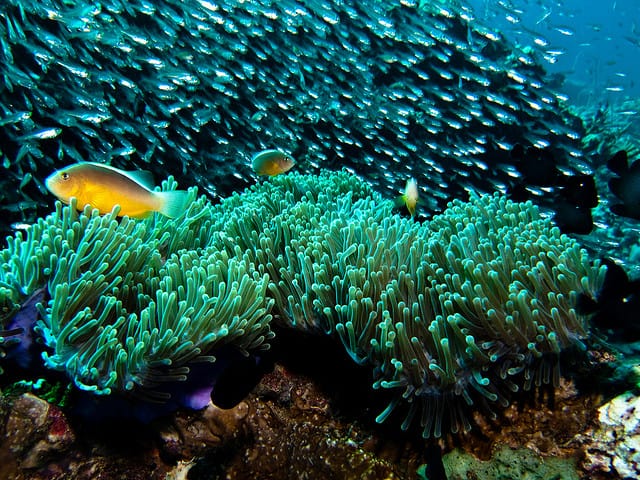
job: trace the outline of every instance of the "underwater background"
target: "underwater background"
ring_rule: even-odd
[[[599,2],[593,5],[577,1],[553,2],[493,2],[475,1],[469,2],[480,19],[500,30],[512,41],[519,43],[536,43],[544,48],[546,58],[545,69],[550,75],[559,74],[563,76],[561,91],[569,95],[572,103],[577,105],[604,102],[616,103],[628,98],[636,98],[640,92],[637,80],[638,74],[637,65],[633,60],[638,51],[638,20],[640,13],[640,5],[632,0]]]
[[[451,478],[635,478],[639,477],[638,352],[640,178],[638,57],[640,5],[630,0],[598,3],[537,1],[303,1],[109,0],[97,2],[5,0],[0,8],[0,227],[3,236],[0,276],[0,478]],[[151,215],[124,215],[129,199],[124,184],[93,177],[70,200],[52,192],[51,174],[65,178],[82,161],[109,165],[153,199],[181,197],[179,208],[150,207]],[[99,211],[84,203],[110,205]]]

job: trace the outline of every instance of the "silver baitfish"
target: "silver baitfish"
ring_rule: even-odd
[[[178,175],[186,185],[204,177],[223,194],[252,183],[254,173],[238,164],[247,152],[259,152],[267,145],[282,145],[297,159],[300,172],[321,168],[354,170],[391,197],[406,178],[416,177],[424,191],[438,192],[422,210],[426,215],[444,206],[449,199],[467,195],[467,190],[494,191],[496,184],[507,190],[525,180],[506,145],[541,148],[543,140],[559,149],[555,158],[560,176],[572,175],[575,161],[590,163],[579,142],[582,135],[575,117],[558,107],[564,98],[548,86],[548,79],[536,59],[548,55],[549,45],[541,36],[526,49],[509,43],[502,34],[461,6],[436,2],[356,0],[281,1],[109,0],[96,7],[76,7],[40,0],[9,0],[2,10],[7,21],[0,22],[0,107],[0,133],[3,153],[14,164],[19,153],[20,171],[37,176],[43,162],[49,171],[55,158],[64,163],[112,157],[116,167],[153,169],[156,176]],[[42,193],[31,191],[34,198],[44,198]]]

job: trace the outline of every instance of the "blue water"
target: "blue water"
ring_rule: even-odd
[[[477,18],[500,30],[506,37],[525,45],[530,44],[537,38],[548,43],[544,48],[548,53],[545,64],[549,72],[563,74],[566,78],[561,90],[568,95],[574,104],[615,103],[627,97],[640,98],[640,0],[600,0],[596,1],[574,0],[469,0],[469,4],[474,8]]]

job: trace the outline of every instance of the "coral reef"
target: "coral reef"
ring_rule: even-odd
[[[92,427],[87,422],[75,423],[63,412],[29,395],[0,397],[0,455],[3,478],[38,480],[90,479],[101,478],[206,480],[213,478],[245,479],[266,478],[301,478],[307,476],[362,479],[399,478],[410,480],[424,480],[425,468],[433,459],[425,455],[425,442],[400,432],[396,426],[374,426],[366,419],[371,413],[360,397],[353,399],[353,383],[332,358],[323,359],[321,368],[328,386],[320,387],[316,376],[300,372],[302,364],[311,369],[318,368],[318,359],[301,357],[291,358],[291,367],[277,365],[245,400],[232,409],[223,410],[211,405],[197,412],[182,411],[142,427],[129,421],[111,422]],[[457,446],[474,455],[465,466],[476,465],[481,469],[500,466],[500,462],[490,462],[493,453],[500,450],[520,452],[519,458],[528,461],[502,466],[503,473],[520,465],[528,473],[550,471],[553,464],[572,466],[590,444],[571,441],[576,432],[583,432],[586,426],[597,427],[590,415],[597,421],[596,399],[577,392],[565,383],[558,391],[558,408],[525,401],[507,408],[508,420],[490,426],[481,433],[475,431],[450,443],[442,439],[434,445],[444,450],[445,463],[455,457],[449,453]],[[25,404],[31,405],[35,418],[48,418],[46,411],[55,413],[56,422],[17,421]],[[16,442],[6,437],[7,420],[14,425],[13,434],[28,439],[19,450],[12,449]],[[579,468],[583,478],[607,479],[618,478],[614,471],[604,475]],[[50,431],[64,434],[64,442],[46,442]],[[335,386],[338,379],[348,382],[341,401]],[[40,456],[37,445],[47,448],[46,455]],[[38,458],[37,463],[23,464],[26,458]],[[305,346],[299,354],[309,353]],[[587,441],[593,437],[587,429]]]
[[[612,399],[599,408],[598,426],[583,436],[585,447],[586,455],[583,461],[583,468],[591,477],[611,475],[616,474],[625,479],[637,478],[640,474],[640,418],[638,414],[640,410],[640,398],[631,392],[627,392]]]
[[[638,127],[640,100],[635,98],[625,98],[624,100],[613,104],[605,103],[590,103],[580,106],[574,105],[568,106],[570,112],[583,119],[585,131],[582,141],[585,150],[592,151],[600,156],[603,165],[609,157],[619,150],[626,150],[630,158],[634,158],[640,155],[640,145],[638,141],[640,134]]]
[[[2,467],[0,471],[2,478],[15,478],[13,470],[18,468],[26,471],[40,469],[52,461],[57,460],[71,449],[76,439],[75,435],[64,414],[60,409],[31,394],[24,394],[13,401],[2,427],[2,445],[13,455],[2,457]],[[7,409],[7,404],[2,404],[2,410]]]
[[[311,379],[278,366],[263,381],[256,392],[232,409],[223,410],[211,405],[197,412],[182,411],[170,418],[159,420],[143,428],[126,422],[117,422],[92,428],[85,425],[74,425],[70,418],[45,402],[26,394],[10,400],[0,398],[0,431],[0,458],[6,460],[0,467],[4,478],[38,480],[90,479],[101,478],[152,479],[188,478],[192,480],[218,478],[240,479],[263,478],[302,478],[315,472],[323,478],[376,479],[413,479],[418,465],[425,460],[414,443],[402,438],[397,446],[387,437],[370,431],[357,423],[338,418],[328,395],[320,390]],[[48,433],[53,426],[46,413],[51,410],[60,414],[54,428],[66,432],[63,441],[47,443]],[[24,404],[33,402],[32,413],[45,419],[44,424],[24,421],[18,424]],[[7,421],[13,426],[14,439],[30,438],[15,449],[16,442],[8,437]],[[36,463],[25,463],[29,458],[38,458]],[[46,455],[40,455],[47,445]]]
[[[332,194],[310,194],[294,204],[285,199],[273,206],[275,185],[268,187],[268,207],[264,221],[256,220],[266,211],[257,209],[250,228],[242,221],[233,228],[233,243],[254,250],[257,263],[268,272],[276,287],[270,290],[276,301],[274,311],[277,320],[298,329],[325,331],[339,337],[354,361],[374,366],[374,387],[397,391],[396,398],[379,418],[381,422],[399,402],[409,401],[409,410],[402,428],[407,428],[420,411],[424,436],[441,436],[443,419],[456,431],[472,428],[459,405],[508,403],[508,392],[558,380],[557,354],[570,347],[584,348],[582,340],[588,336],[586,321],[573,308],[578,292],[594,297],[603,280],[604,268],[592,267],[579,245],[539,216],[532,204],[515,204],[499,196],[476,198],[467,204],[454,201],[444,213],[423,225],[391,214],[391,202],[369,199],[334,198]],[[296,175],[273,183],[277,184],[298,183]]]
[[[187,381],[193,362],[215,362],[216,347],[229,344],[244,352],[267,347],[273,321],[282,327],[332,336],[341,342],[353,361],[373,368],[373,388],[392,391],[393,400],[377,420],[382,421],[400,404],[408,408],[401,428],[419,424],[424,437],[471,429],[467,407],[493,415],[494,405],[507,406],[510,393],[551,382],[558,385],[560,353],[569,349],[583,349],[589,334],[586,318],[573,309],[578,293],[595,297],[606,269],[591,264],[577,243],[540,216],[532,203],[516,204],[498,195],[473,198],[469,203],[455,202],[441,215],[424,224],[392,214],[392,205],[348,173],[325,173],[319,176],[287,175],[259,184],[216,205],[197,199],[181,219],[115,220],[114,213],[101,217],[88,210],[77,214],[74,205],[63,207],[31,228],[24,239],[18,233],[3,253],[2,281],[13,302],[45,284],[50,298],[40,309],[34,331],[44,342],[43,360],[48,368],[66,371],[79,388],[99,394],[128,393],[151,400],[168,401],[171,394],[163,385]]]
[[[358,2],[237,1],[109,0],[87,5],[57,0],[6,0],[0,25],[0,158],[6,175],[0,180],[1,230],[13,222],[25,222],[0,254],[0,359],[8,372],[54,369],[90,398],[104,400],[100,408],[119,398],[142,403],[204,405],[218,373],[235,354],[257,358],[273,345],[275,330],[330,338],[362,371],[384,402],[377,421],[393,416],[405,431],[443,439],[450,431],[491,430],[497,410],[512,421],[514,397],[543,385],[560,386],[560,360],[584,350],[592,335],[588,317],[575,311],[577,296],[597,297],[606,270],[530,204],[510,202],[504,193],[550,206],[559,188],[578,173],[592,174],[593,162],[584,152],[603,152],[613,133],[634,155],[632,104],[623,105],[616,114],[572,111],[547,83],[538,46],[511,45],[458,2]],[[3,402],[3,466],[13,478],[65,478],[67,467],[84,477],[164,478],[170,469],[158,451],[180,462],[170,475],[194,477],[224,456],[229,478],[257,478],[260,472],[288,470],[295,479],[313,463],[326,478],[348,467],[354,477],[412,478],[423,458],[380,458],[362,433],[332,416],[328,397],[276,369],[279,381],[296,383],[296,389],[249,397],[229,412],[209,405],[203,412],[179,414],[144,456],[123,457],[95,448],[88,460],[77,444],[63,412],[28,394]],[[187,185],[198,185],[217,205],[191,191],[192,206],[181,218],[137,221],[56,204],[56,212],[28,226],[48,210],[42,178],[58,165],[85,160],[152,169],[157,176],[176,175]],[[346,174],[288,175],[221,198],[256,179],[245,164],[256,150],[284,147],[304,174],[342,167],[368,181]],[[565,422],[586,420],[570,410],[559,422],[537,421],[549,410],[529,411],[532,449],[554,454],[550,439],[571,442]],[[423,223],[395,215],[386,196],[419,174],[423,215],[446,211]],[[590,244],[593,252],[635,252],[634,228],[609,229]],[[635,433],[618,424],[602,427],[603,447],[621,452],[620,460],[631,458]],[[525,163],[547,161],[549,178],[534,179]],[[634,470],[605,455],[606,471],[594,464],[594,473]],[[613,439],[611,432],[630,434],[630,444]],[[180,457],[182,448],[198,460]],[[502,193],[477,197],[474,191]],[[176,189],[171,179],[161,188]],[[516,159],[514,147],[527,154]]]
[[[462,480],[470,478],[498,479],[503,478],[541,480],[553,478],[559,480],[580,480],[575,464],[575,459],[553,459],[542,460],[529,450],[513,450],[506,447],[502,447],[496,451],[491,461],[480,461],[471,456],[459,450],[455,450],[445,455],[444,460],[448,480]]]

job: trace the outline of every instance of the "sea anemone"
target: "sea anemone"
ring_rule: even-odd
[[[401,427],[408,428],[419,411],[423,436],[441,436],[446,421],[454,431],[471,429],[464,405],[478,404],[491,414],[491,404],[507,405],[508,393],[551,382],[558,385],[560,352],[569,349],[584,350],[589,333],[588,319],[575,311],[578,293],[594,297],[602,285],[606,268],[590,261],[576,241],[562,232],[530,202],[515,203],[498,194],[473,197],[469,203],[453,201],[442,214],[423,224],[392,214],[393,204],[372,191],[352,193],[332,186],[322,177],[316,180],[325,187],[300,195],[299,185],[308,185],[311,177],[293,174],[245,194],[253,207],[250,215],[233,213],[221,242],[229,249],[240,245],[250,250],[260,271],[270,274],[275,320],[292,328],[327,333],[340,339],[353,361],[373,366],[374,388],[396,391],[395,399],[377,419],[382,422],[398,404],[406,402],[410,408]],[[358,178],[336,173],[345,179],[342,184],[359,188]]]
[[[45,286],[51,300],[40,304],[38,321],[34,312],[31,326],[44,345],[43,360],[48,368],[65,371],[79,388],[99,394],[109,394],[118,391],[157,400],[168,400],[168,394],[161,391],[164,383],[187,380],[190,362],[215,362],[213,352],[221,346],[231,344],[243,352],[268,348],[271,300],[265,298],[269,278],[259,274],[244,255],[231,258],[224,252],[203,248],[210,234],[212,209],[204,207],[205,199],[194,200],[189,211],[175,221],[159,218],[138,221],[129,218],[117,219],[117,206],[111,214],[101,216],[89,207],[78,213],[74,200],[68,207],[57,203],[55,212],[29,228],[24,238],[21,232],[9,240],[9,246],[1,254],[3,259],[1,277],[4,288],[3,303],[18,302],[37,289]],[[175,189],[175,181],[164,182],[164,188]],[[10,331],[6,338],[15,342],[15,332]],[[11,317],[6,316],[3,325],[11,325]]]
[[[473,196],[470,202],[453,201],[443,213],[423,223],[393,213],[394,206],[353,175],[343,172],[315,176],[292,174],[274,178],[213,205],[200,197],[181,218],[116,219],[117,210],[102,217],[88,207],[80,214],[72,203],[32,226],[24,240],[19,232],[3,253],[2,284],[15,299],[45,285],[51,299],[42,303],[34,330],[45,346],[43,357],[47,368],[65,371],[79,388],[98,394],[123,393],[154,401],[169,401],[166,385],[187,381],[193,362],[215,362],[216,349],[229,344],[245,354],[268,347],[272,321],[285,328],[331,336],[342,344],[353,361],[372,368],[373,388],[393,392],[393,400],[377,419],[383,422],[399,404],[408,406],[401,428],[408,429],[418,415],[423,436],[441,436],[446,429],[468,432],[470,407],[492,413],[494,405],[507,405],[510,393],[559,380],[559,353],[569,349],[584,350],[589,333],[588,318],[575,312],[577,294],[595,296],[602,283],[606,267],[591,263],[576,241],[563,234],[529,202],[517,204],[500,195]],[[162,188],[175,188],[175,182],[165,182]]]

